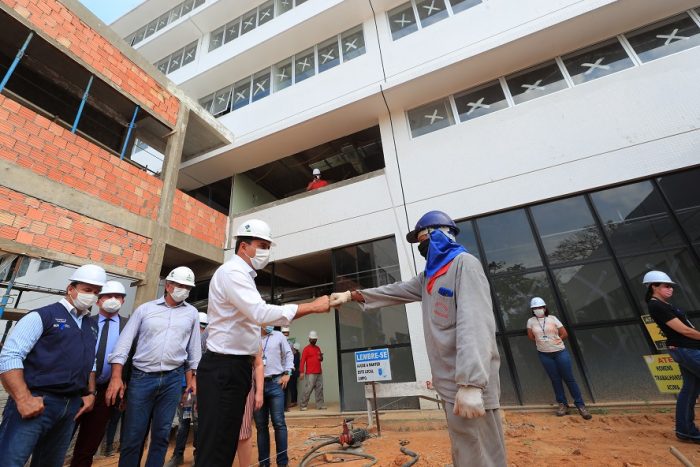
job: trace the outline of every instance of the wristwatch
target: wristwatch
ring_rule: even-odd
[[[287,370],[286,373],[289,376],[291,376],[293,372],[293,370]]]

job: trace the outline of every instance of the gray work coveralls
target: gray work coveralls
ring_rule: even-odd
[[[433,386],[444,401],[449,434],[451,439],[453,463],[455,467],[480,466],[506,466],[505,446],[499,410],[500,383],[499,378],[500,359],[495,336],[496,329],[489,286],[480,262],[471,254],[463,253],[454,258],[446,273],[436,279],[430,293],[427,289],[428,282],[423,273],[408,281],[360,291],[365,301],[365,310],[422,300],[423,327],[432,374]],[[475,386],[483,389],[485,416],[472,419],[463,418],[453,414],[454,403],[458,385]]]

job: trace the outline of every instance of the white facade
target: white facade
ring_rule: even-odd
[[[691,47],[645,63],[634,50],[626,33],[681,13],[700,26],[697,0],[487,0],[400,38],[393,40],[389,14],[407,0],[309,0],[209,53],[210,32],[266,2],[258,0],[207,0],[203,5],[134,46],[154,63],[192,42],[199,41],[195,60],[167,76],[197,100],[360,25],[366,53],[219,118],[237,137],[233,145],[183,162],[182,188],[191,190],[377,124],[381,131],[385,168],[369,177],[315,194],[258,206],[231,220],[234,228],[246,217],[262,218],[274,227],[276,261],[387,236],[395,236],[402,278],[408,279],[424,266],[421,260],[402,239],[423,212],[439,208],[459,220],[700,164],[700,93],[700,47]],[[497,79],[505,89],[512,74],[554,60],[560,70],[565,68],[561,57],[608,39],[620,42],[633,64],[626,69],[578,85],[566,74],[560,91],[514,105],[512,95],[506,96],[507,108],[459,123],[453,96]],[[447,97],[456,124],[413,138],[408,111]],[[111,25],[123,38],[171,7],[163,0],[149,0]],[[430,379],[418,304],[407,307],[417,380]],[[444,5],[443,0],[413,2],[416,7]],[[697,37],[671,38],[669,42],[694,43]]]

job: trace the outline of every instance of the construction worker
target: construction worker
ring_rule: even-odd
[[[352,300],[363,304],[365,310],[422,300],[423,325],[428,357],[431,365],[433,386],[445,402],[445,409],[452,448],[453,465],[457,467],[472,466],[506,466],[506,457],[503,433],[499,411],[499,357],[495,335],[496,330],[489,285],[480,262],[454,240],[459,230],[449,215],[439,211],[431,211],[422,216],[406,237],[409,243],[418,243],[418,251],[426,260],[426,270],[411,280],[359,291],[349,291],[331,294],[331,306],[336,307]]]
[[[321,172],[319,168],[315,168],[312,173],[313,177],[312,181],[307,185],[306,191],[310,191],[318,189],[327,186],[329,183],[321,178]]]
[[[108,405],[114,405],[118,397],[123,399],[126,387],[122,379],[123,366],[127,360],[133,344],[137,340],[133,357],[133,368],[128,384],[126,412],[124,416],[119,463],[119,467],[133,467],[138,466],[147,430],[150,422],[151,434],[146,466],[151,467],[164,465],[171,425],[182,394],[181,382],[184,374],[186,385],[185,394],[197,395],[195,374],[201,354],[198,310],[185,301],[195,284],[195,276],[191,269],[181,266],[172,270],[166,277],[164,296],[137,307],[120,336],[109,361],[112,365],[112,374],[106,396]]]
[[[294,342],[292,346],[292,350],[294,358],[294,369],[289,382],[287,386],[289,397],[288,409],[297,406],[298,394],[298,383],[299,373],[301,354],[300,349],[300,345],[298,342]]]
[[[300,403],[300,411],[306,411],[307,407],[312,391],[315,393],[315,398],[316,408],[320,410],[326,409],[324,402],[322,368],[323,354],[320,348],[316,345],[318,337],[317,331],[313,330],[308,335],[309,341],[309,345],[305,346],[302,352],[299,370],[299,379],[303,381],[305,373],[307,375],[306,382],[304,386]]]
[[[293,353],[285,337],[281,332],[275,331],[273,325],[264,325],[262,329],[261,347],[264,376],[263,402],[262,407],[253,413],[256,426],[258,453],[258,465],[265,467],[270,466],[270,445],[269,422],[271,418],[274,431],[276,455],[276,465],[288,465],[287,445],[288,439],[285,415],[285,390],[293,372]]]
[[[23,467],[32,455],[32,466],[59,467],[63,465],[76,419],[93,408],[95,401],[95,349],[97,332],[88,316],[106,280],[105,270],[97,265],[88,264],[77,268],[70,277],[65,296],[58,302],[31,311],[16,324],[0,354],[0,381],[9,395],[0,426],[0,454],[2,467]]]
[[[108,356],[112,353],[118,338],[128,319],[120,316],[119,312],[124,302],[126,295],[126,290],[120,282],[114,281],[107,281],[98,296],[97,306],[99,307],[99,314],[90,318],[98,330],[96,350],[96,400],[93,410],[84,414],[77,420],[76,429],[78,433],[70,465],[72,467],[88,467],[92,465],[92,461],[107,430],[107,426],[115,411],[119,411],[119,407],[111,407],[106,405],[106,392],[111,376],[111,366],[108,361]]]
[[[166,467],[174,467],[184,464],[184,453],[188,438],[191,426],[193,426],[193,444],[196,453],[197,439],[197,413],[195,400],[190,400],[190,404],[187,404],[191,410],[185,410],[185,402],[188,396],[186,392],[187,388],[185,379],[183,377],[183,400],[179,405],[177,410],[178,424],[175,447],[171,458],[166,465]],[[206,328],[208,324],[208,319],[207,314],[203,312],[198,312],[199,319],[200,339],[202,354],[206,351],[206,339],[208,334]]]
[[[196,464],[203,467],[231,467],[238,445],[234,442],[239,436],[246,402],[251,386],[254,356],[258,354],[260,345],[260,323],[287,325],[293,320],[311,313],[326,313],[330,310],[328,296],[322,296],[311,302],[302,304],[272,305],[266,304],[260,295],[255,284],[256,271],[265,268],[269,261],[272,242],[270,227],[263,221],[254,219],[242,222],[236,233],[235,255],[216,270],[210,282],[208,301],[209,335],[207,341],[207,351],[204,355],[198,372],[199,394],[199,428]]]

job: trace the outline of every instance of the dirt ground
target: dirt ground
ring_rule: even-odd
[[[700,445],[678,442],[673,433],[673,414],[671,408],[646,408],[642,409],[592,409],[593,419],[588,422],[573,414],[561,418],[547,412],[506,412],[504,425],[509,466],[616,466],[629,467],[662,465],[671,466],[682,464],[668,451],[673,445],[692,462],[700,467]],[[382,436],[364,442],[363,451],[377,457],[379,466],[400,466],[411,459],[399,451],[401,441],[407,442],[406,448],[420,454],[419,466],[445,466],[451,463],[449,438],[444,421],[439,419],[418,420],[414,419],[382,421]],[[342,419],[288,419],[290,465],[297,465],[307,451],[327,435],[336,436],[340,435]],[[95,466],[116,466],[116,457],[96,459]],[[185,466],[192,465],[192,451],[190,446],[186,451]],[[367,465],[366,459],[344,463],[353,466]],[[325,465],[341,459],[328,457],[325,463],[319,462],[313,465]],[[366,425],[358,420],[354,427],[360,428]],[[253,459],[257,457],[254,447]]]

